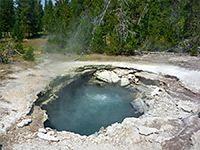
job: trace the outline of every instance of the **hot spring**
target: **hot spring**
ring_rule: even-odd
[[[127,117],[138,117],[142,115],[142,113],[135,112],[131,104],[134,99],[136,95],[136,91],[130,91],[130,89],[122,87],[117,82],[116,84],[112,83],[106,83],[103,87],[97,84],[93,84],[89,83],[91,76],[81,76],[78,80],[74,80],[59,90],[56,94],[56,98],[55,98],[44,105],[42,105],[42,109],[46,111],[47,116],[48,114],[48,119],[44,123],[44,127],[49,127],[58,131],[63,131],[63,130],[72,132],[77,133],[81,135],[90,135],[96,132],[98,132],[101,127],[105,128],[110,125],[117,122],[120,123]]]

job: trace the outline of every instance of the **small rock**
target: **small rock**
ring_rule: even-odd
[[[111,79],[109,71],[105,70],[106,71],[100,72],[99,71],[97,72],[96,73],[97,78],[105,82],[107,82],[111,83],[112,81],[112,79]]]
[[[51,131],[52,129],[48,127],[46,129],[47,131]]]
[[[53,131],[49,131],[47,134],[51,136],[56,134],[55,133],[54,131]]]
[[[152,128],[144,126],[140,126],[139,128],[138,126],[139,132],[142,136],[143,135],[147,136],[154,133],[158,133],[159,130],[155,128]]]
[[[139,81],[139,80],[140,79],[136,78],[134,80],[137,85]]]
[[[160,94],[162,90],[158,87],[156,87],[151,94],[151,96],[155,96]]]
[[[111,79],[113,83],[115,83],[119,82],[120,78],[112,71],[111,70],[110,75]]]
[[[111,83],[115,83],[119,82],[120,78],[116,75],[118,74],[116,74],[112,71],[103,70],[105,71],[101,72],[96,72],[96,74],[97,78],[105,82]]]
[[[133,70],[129,70],[125,69],[125,70],[117,68],[117,69],[114,70],[115,73],[120,77],[127,75],[131,73],[135,73],[135,71]]]
[[[196,112],[198,108],[197,107],[194,103],[182,101],[179,101],[177,104],[179,108],[188,113],[195,112]]]
[[[189,113],[192,112],[192,108],[188,107],[190,106],[184,105],[182,105],[180,106],[182,110]]]
[[[54,142],[58,142],[59,140],[59,139],[53,136],[47,134],[41,133],[39,132],[37,135],[38,137],[45,140]]]
[[[138,85],[139,79],[134,76],[136,75],[130,74],[128,76],[129,81],[130,79],[132,83],[133,81],[136,85],[137,83]]]
[[[129,80],[127,79],[129,78],[124,77],[122,78],[121,79],[121,86],[126,86],[130,84]]]
[[[133,74],[129,74],[128,76],[128,80],[129,78],[131,80],[136,78]]]
[[[20,128],[21,128],[31,123],[33,121],[30,119],[26,119],[24,120],[23,120],[19,123],[16,125]]]
[[[43,128],[39,128],[38,131],[45,134],[47,133],[46,129]]]

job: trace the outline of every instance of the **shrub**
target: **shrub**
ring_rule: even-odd
[[[31,47],[29,47],[29,48],[25,53],[23,56],[24,60],[30,61],[34,61],[35,57],[34,59],[34,49]]]
[[[105,49],[105,53],[109,55],[120,55],[120,51],[117,45],[113,44],[108,45]]]
[[[2,37],[2,32],[0,28],[0,40]]]
[[[196,45],[194,46],[193,46],[190,52],[190,55],[193,56],[198,56],[198,46]]]
[[[5,53],[5,48],[4,47],[0,49],[0,63],[5,63],[3,64],[8,63],[9,58]]]
[[[18,42],[22,42],[24,38],[24,35],[22,27],[20,26],[18,22],[16,23],[15,24],[12,30],[11,34],[12,38],[16,40]]]
[[[21,43],[17,43],[14,45],[14,49],[16,49],[19,53],[24,54],[25,50],[24,52],[23,44]]]

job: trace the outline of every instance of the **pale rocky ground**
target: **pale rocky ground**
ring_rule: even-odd
[[[46,57],[41,59],[37,66],[31,68],[11,65],[12,73],[5,79],[0,81],[0,144],[2,144],[4,149],[46,149],[73,149],[77,150],[86,149],[98,149],[119,150],[123,149],[144,150],[166,149],[173,150],[187,149],[200,150],[200,118],[197,117],[200,110],[200,57],[178,56],[167,56],[147,55],[142,57],[137,57],[137,61],[127,62],[121,62],[77,61],[53,61]],[[150,72],[151,75],[145,74],[146,78],[152,78],[152,73],[156,75],[167,75],[175,77],[164,78],[168,88],[162,92],[155,94],[153,107],[148,110],[144,115],[139,118],[127,118],[121,123],[116,123],[90,136],[81,136],[67,131],[60,132],[50,129],[44,129],[42,124],[43,114],[39,107],[34,107],[33,113],[29,113],[32,107],[33,102],[37,99],[37,94],[47,86],[51,80],[58,76],[64,75],[71,72],[76,68],[86,65],[101,65],[99,64],[133,68]],[[22,127],[20,126],[21,121],[27,122],[28,126]],[[5,68],[0,68],[0,73],[5,71]],[[25,119],[31,119],[31,122],[27,120]]]

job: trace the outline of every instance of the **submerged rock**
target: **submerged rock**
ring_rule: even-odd
[[[135,111],[139,113],[143,113],[147,111],[148,108],[146,104],[145,104],[143,99],[141,98],[137,98],[137,99],[131,102],[131,104],[134,110]]]

